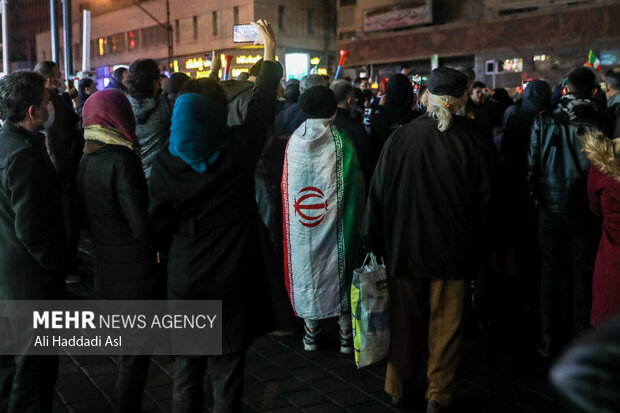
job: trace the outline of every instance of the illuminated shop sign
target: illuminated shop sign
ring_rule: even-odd
[[[200,71],[203,71],[205,67],[209,67],[211,66],[211,62],[203,59],[201,58],[197,58],[193,59],[188,59],[185,64],[185,68],[188,70],[196,69]]]
[[[240,55],[242,56],[237,56],[234,61],[238,64],[252,64],[252,65],[259,61],[262,57],[263,56],[257,55],[254,56],[250,55]]]

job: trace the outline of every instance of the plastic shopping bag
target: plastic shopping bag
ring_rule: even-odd
[[[374,254],[368,253],[361,268],[354,270],[351,291],[351,301],[353,332],[353,340],[355,359],[358,368],[368,366],[384,359],[389,353],[390,335],[389,302],[387,274],[385,265],[378,263]]]

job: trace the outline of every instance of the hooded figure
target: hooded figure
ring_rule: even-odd
[[[84,224],[93,241],[95,266],[95,286],[98,298],[108,300],[141,300],[156,299],[155,263],[156,259],[153,238],[154,233],[148,217],[148,189],[140,159],[140,146],[135,131],[135,121],[129,102],[122,92],[114,89],[107,89],[93,94],[85,103],[83,109],[83,121],[86,141],[77,179],[78,192]],[[141,410],[142,397],[149,364],[149,356],[123,356],[119,360],[119,374],[116,386],[120,412],[135,412]]]
[[[332,317],[339,317],[341,344],[340,351],[347,354],[352,353],[352,339],[350,309],[350,283],[352,271],[357,261],[355,255],[365,196],[363,176],[353,142],[334,125],[333,120],[337,106],[335,94],[326,86],[313,86],[301,95],[299,105],[308,118],[294,131],[287,146],[282,179],[282,193],[284,228],[285,279],[291,303],[297,315],[305,320],[304,350],[309,351],[318,351],[319,320]]]
[[[270,60],[264,62],[252,92],[245,118],[239,126],[227,126],[227,97],[219,82],[211,79],[189,80],[174,106],[169,145],[154,158],[150,180],[150,216],[162,239],[162,247],[168,251],[168,298],[175,300],[222,300],[222,355],[191,358],[177,356],[174,389],[174,410],[185,411],[188,405],[202,406],[202,387],[207,361],[214,392],[214,411],[236,411],[241,409],[241,400],[245,351],[256,336],[274,330],[271,306],[283,302],[287,307],[275,311],[291,311],[287,302],[283,285],[279,284],[281,299],[277,300],[269,293],[264,268],[265,253],[262,248],[268,241],[257,210],[254,191],[254,171],[275,115],[276,90],[283,71],[279,63]]]
[[[377,158],[381,151],[383,146],[391,134],[400,126],[407,124],[420,115],[422,111],[412,109],[414,100],[413,95],[413,90],[411,82],[405,75],[399,73],[391,76],[386,84],[385,102],[383,106],[379,106],[377,110],[371,115],[370,122],[371,138]]]
[[[534,80],[528,84],[523,92],[521,104],[512,106],[507,109],[504,118],[504,131],[500,151],[503,158],[502,169],[502,197],[503,205],[500,209],[502,216],[501,222],[505,225],[506,230],[501,232],[506,236],[506,243],[515,248],[517,255],[517,263],[519,274],[522,278],[520,297],[524,300],[524,305],[535,305],[536,300],[538,265],[537,226],[536,209],[529,193],[527,181],[527,155],[529,147],[531,131],[535,116],[540,112],[547,109],[550,103],[551,89],[548,83],[542,80]]]

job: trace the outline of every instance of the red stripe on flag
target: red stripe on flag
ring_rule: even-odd
[[[295,308],[295,303],[293,291],[293,277],[291,251],[290,230],[289,198],[288,185],[288,155],[286,152],[284,163],[281,186],[283,210],[283,224],[284,240],[283,244],[284,250],[285,282],[290,301],[292,305],[295,315],[298,315]],[[288,143],[287,145],[286,151],[288,151]]]

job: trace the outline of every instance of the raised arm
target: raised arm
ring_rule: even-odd
[[[277,88],[283,73],[282,66],[275,61],[276,40],[269,22],[260,19],[257,23],[251,23],[258,29],[258,37],[254,44],[264,44],[264,55],[260,73],[256,81],[251,99],[248,105],[245,121],[239,126],[242,138],[246,146],[252,153],[257,161],[265,143],[268,131],[275,119],[275,109]]]

